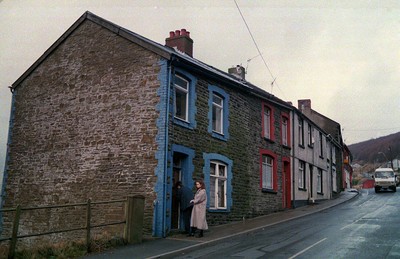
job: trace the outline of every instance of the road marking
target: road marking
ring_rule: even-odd
[[[326,240],[328,238],[325,238],[321,240],[306,248],[294,255],[288,258],[288,259],[292,259],[296,257],[305,252],[313,247]]]

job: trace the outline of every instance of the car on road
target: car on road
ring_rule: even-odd
[[[389,189],[395,192],[396,192],[396,176],[392,168],[380,168],[376,169],[373,176],[374,180],[374,184],[375,192],[378,192],[384,190],[389,190]]]

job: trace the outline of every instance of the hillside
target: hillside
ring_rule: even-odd
[[[400,159],[400,132],[386,136],[350,145],[348,147],[352,154],[353,158],[353,163],[366,164],[372,164],[375,162],[385,162],[386,160],[384,155],[379,153],[380,152],[384,153],[389,161],[392,158],[396,158]]]

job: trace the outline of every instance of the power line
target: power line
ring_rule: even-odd
[[[276,81],[276,76],[275,78],[271,71],[271,70],[268,65],[262,54],[254,37],[239,7],[236,1],[237,0],[234,0],[236,6],[246,27],[249,33],[256,48],[259,54],[258,56],[261,56],[262,60],[273,80],[271,84],[271,94],[272,92],[272,88],[275,84],[276,85],[283,95],[284,95],[284,94],[278,85]],[[287,98],[285,96],[283,97]]]

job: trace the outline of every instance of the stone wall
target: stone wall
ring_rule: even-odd
[[[171,144],[178,144],[195,150],[193,179],[204,178],[203,170],[204,164],[203,153],[218,153],[232,160],[233,164],[232,173],[232,206],[230,212],[207,212],[208,223],[212,225],[222,224],[231,221],[240,220],[274,212],[282,209],[283,200],[282,187],[282,154],[290,158],[290,149],[284,148],[280,145],[281,127],[281,115],[282,111],[278,108],[275,109],[275,142],[265,140],[262,136],[262,100],[246,91],[241,90],[236,87],[225,85],[218,82],[207,80],[206,76],[194,75],[197,79],[196,92],[197,97],[196,104],[197,111],[196,118],[196,129],[189,129],[172,123],[170,133]],[[209,108],[208,104],[209,96],[208,85],[217,86],[229,94],[229,139],[225,141],[212,137],[208,130],[209,121],[208,116]],[[273,193],[262,192],[260,188],[260,149],[266,149],[270,150],[278,155],[278,193]]]
[[[155,106],[160,102],[156,92],[160,85],[157,77],[160,70],[158,56],[90,21],[85,21],[18,86],[15,92],[15,110],[12,120],[12,134],[7,175],[5,207],[32,206],[86,202],[88,198],[94,201],[105,201],[125,198],[129,195],[141,194],[146,196],[145,207],[145,231],[150,234],[152,225],[155,177],[154,170],[157,164],[155,157],[158,113]],[[31,227],[43,225],[42,230],[48,231],[51,214],[34,216],[27,211],[21,222],[21,235],[30,232]],[[83,208],[63,212],[62,220],[56,220],[55,227],[62,227],[70,221],[77,222],[77,218],[84,218],[85,213]],[[123,218],[124,208],[98,210],[97,216],[102,219],[114,219]],[[5,230],[9,226],[11,218],[5,214]]]

